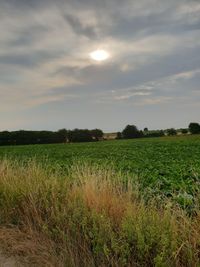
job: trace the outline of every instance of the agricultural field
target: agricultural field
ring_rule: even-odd
[[[93,143],[15,146],[0,147],[0,248],[5,252],[20,258],[20,266],[54,266],[58,267],[71,266],[82,266],[86,267],[105,266],[124,267],[128,266],[159,267],[163,266],[177,267],[200,266],[200,174],[200,136],[182,136],[178,137],[169,137],[127,140],[105,141]]]
[[[44,164],[49,164],[52,168],[66,170],[74,163],[83,161],[92,164],[102,166],[111,166],[116,170],[133,177],[137,177],[143,188],[149,187],[153,189],[160,190],[166,194],[170,194],[174,191],[182,191],[190,194],[199,180],[200,174],[200,136],[196,136],[190,136],[168,137],[142,139],[109,141],[89,143],[57,144],[47,145],[12,146],[0,147],[0,158],[9,158],[16,159],[22,162],[33,158]]]

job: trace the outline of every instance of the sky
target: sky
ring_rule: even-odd
[[[194,0],[58,0],[0,0],[0,131],[24,129],[35,130],[57,130],[61,128],[71,129],[76,128],[100,128],[106,132],[120,131],[128,124],[135,124],[140,128],[159,129],[187,127],[190,122],[200,122],[200,0]],[[99,62],[91,59],[90,53],[99,49],[103,49],[109,53],[109,59]]]

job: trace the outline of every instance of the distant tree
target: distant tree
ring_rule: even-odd
[[[143,137],[144,135],[143,131],[141,129],[139,132],[139,136],[137,137]]]
[[[173,128],[169,128],[171,129],[167,129],[167,134],[170,136],[176,135],[177,133],[175,129]]]
[[[60,141],[56,132],[48,131],[36,131],[18,130],[20,131],[7,132],[9,131],[0,132],[0,145],[17,145],[36,144],[40,144],[55,143],[59,143]]]
[[[196,134],[200,133],[200,125],[197,123],[193,122],[189,124],[189,130],[191,134]]]
[[[127,125],[122,132],[122,137],[126,139],[137,138],[141,136],[141,134],[135,125]]]
[[[92,129],[94,130],[90,130],[90,132],[93,138],[97,141],[99,141],[103,136],[103,131],[99,129]]]
[[[121,132],[117,132],[117,136],[116,139],[122,139],[122,133]]]
[[[165,136],[164,130],[158,130],[158,133],[159,137]]]
[[[146,126],[143,130],[143,136],[147,136],[149,131],[147,127]]]
[[[11,136],[10,138],[11,133],[8,131],[2,131],[4,132],[0,132],[0,145],[9,145],[10,143]]]
[[[61,129],[55,132],[53,131],[31,131],[23,130],[15,131],[11,132],[7,131],[0,132],[0,145],[18,145],[37,144],[41,144],[62,143],[66,143],[67,141],[74,142],[89,142],[96,140],[101,137],[103,136],[103,132],[99,129],[92,130],[92,131],[85,129],[77,129],[70,131],[69,131],[65,129]]]
[[[187,134],[188,133],[188,129],[187,128],[183,128],[180,130],[182,134]]]
[[[75,129],[73,130],[68,132],[68,136],[69,142],[89,142],[93,141],[93,139],[91,133],[88,129]]]
[[[161,137],[165,135],[163,130],[150,130],[152,131],[148,131],[145,135],[145,137]]]
[[[66,143],[68,140],[68,131],[65,129],[61,129],[57,131],[57,134],[59,142],[64,143]]]

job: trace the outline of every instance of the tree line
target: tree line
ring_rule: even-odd
[[[122,132],[118,132],[117,135],[117,139],[129,139],[133,138],[150,137],[161,137],[166,135],[171,136],[179,134],[177,133],[185,134],[189,134],[187,133],[194,134],[200,134],[200,124],[195,122],[191,122],[188,127],[189,128],[183,128],[179,129],[171,128],[164,130],[148,130],[148,128],[144,128],[144,130],[138,130],[138,128],[134,125],[127,125]]]
[[[53,132],[55,131],[31,131],[23,130],[15,131],[9,132],[11,131],[6,131],[0,132],[0,145],[16,145],[37,144],[47,144],[56,143],[77,142],[88,142],[97,141],[103,138],[103,131],[99,129],[87,130],[89,129],[76,129],[72,130],[60,129],[60,130]]]
[[[13,131],[4,131],[0,132],[0,145],[15,145],[38,144],[65,143],[70,142],[91,142],[96,141],[103,140],[104,132],[100,129],[95,129],[91,130],[85,129],[77,129],[71,130],[61,129],[57,131],[29,131],[25,130]],[[164,130],[148,130],[148,128],[144,128],[144,130],[140,130],[134,125],[128,125],[120,132],[116,133],[116,139],[128,139],[146,137],[161,137],[166,135],[170,136],[175,135],[179,132],[182,134],[188,134],[186,133],[195,134],[200,134],[200,123],[193,122],[189,124],[188,128],[178,129],[171,128]]]

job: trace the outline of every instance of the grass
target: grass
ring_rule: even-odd
[[[24,262],[38,266],[146,266],[200,266],[200,213],[198,207],[193,215],[189,215],[178,205],[165,198],[161,201],[152,196],[147,202],[144,198],[145,193],[140,190],[140,181],[136,176],[135,180],[129,178],[111,168],[103,168],[97,165],[79,164],[71,166],[66,174],[62,171],[52,169],[33,161],[24,164],[17,161],[4,160],[0,162],[0,240],[3,247],[16,255],[23,256]],[[198,194],[195,201],[199,203]]]
[[[199,186],[198,183],[200,175],[200,135],[194,136],[183,136],[155,138],[148,138],[129,140],[123,140],[99,142],[90,143],[74,144],[33,145],[27,146],[14,146],[0,147],[0,158],[9,158],[25,162],[30,158],[34,158],[40,163],[49,164],[52,168],[61,169],[66,172],[73,163],[79,161],[86,161],[90,164],[105,167],[112,165],[117,172],[121,171],[125,176],[128,172],[130,177],[134,178],[137,175],[140,179],[140,184],[144,189],[148,188],[153,191],[158,188],[158,192],[153,193],[159,195],[161,192],[168,196],[172,196],[180,194],[180,202],[183,195],[188,195],[187,199],[193,198],[194,193]]]

